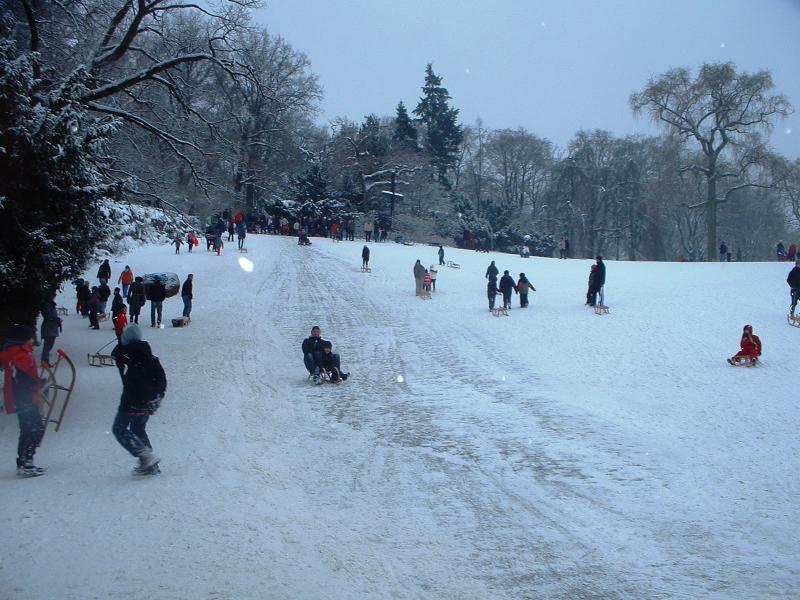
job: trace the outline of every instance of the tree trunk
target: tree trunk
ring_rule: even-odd
[[[713,177],[709,177],[707,184],[706,219],[707,244],[706,253],[706,261],[710,262],[714,261],[717,255],[717,210],[716,187],[716,181]]]

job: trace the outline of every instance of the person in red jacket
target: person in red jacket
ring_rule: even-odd
[[[732,357],[727,360],[732,365],[740,361],[743,357],[745,359],[749,358],[751,364],[755,364],[762,351],[762,345],[759,337],[753,334],[753,328],[750,324],[744,326],[740,345],[741,349]]]
[[[128,325],[127,312],[126,306],[123,303],[120,308],[115,321],[114,322],[114,328],[118,341],[122,332],[127,325]]]
[[[41,411],[42,399],[39,392],[41,384],[33,353],[33,346],[35,331],[33,327],[22,325],[13,325],[4,332],[3,343],[0,347],[0,362],[4,369],[4,398],[7,413],[17,412],[20,429],[17,463],[17,477],[33,477],[44,474],[44,469],[35,466],[33,460],[35,452],[41,441],[45,430],[45,426]]]

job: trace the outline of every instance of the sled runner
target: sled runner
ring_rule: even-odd
[[[59,315],[66,316],[70,313],[68,308],[63,306],[59,306],[58,308],[57,306],[57,314]]]
[[[45,422],[45,430],[49,423],[55,423],[55,432],[58,432],[66,411],[76,380],[76,370],[72,361],[63,350],[59,349],[57,353],[58,357],[54,365],[43,368],[45,382],[40,390],[43,403],[47,410]],[[57,418],[52,418],[59,403],[60,407]],[[62,381],[69,380],[69,385],[62,385],[58,380],[60,376]]]
[[[370,267],[366,267],[362,266],[361,268],[361,272],[371,272],[371,268]]]
[[[461,267],[461,265],[452,261],[453,260],[448,260],[445,266],[456,269],[460,269]]]
[[[594,312],[598,315],[609,314],[609,307],[605,305],[598,304],[594,306]]]
[[[496,317],[503,316],[510,316],[509,312],[507,307],[500,306],[493,309],[491,309],[492,315]]]
[[[747,356],[740,356],[738,357],[732,357],[727,359],[727,362],[732,366],[741,366],[752,367],[756,366],[761,363],[758,358]]]
[[[180,318],[175,318],[171,319],[173,327],[182,327],[186,326],[190,323],[190,319],[187,317],[178,317]]]
[[[800,315],[787,314],[787,321],[791,326],[800,328]]]
[[[432,299],[431,293],[430,291],[423,288],[420,292],[419,297],[424,300],[428,299],[428,300]]]

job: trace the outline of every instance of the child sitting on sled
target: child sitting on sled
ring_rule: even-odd
[[[762,351],[762,345],[758,336],[754,335],[752,326],[748,324],[744,326],[740,344],[741,349],[732,357],[726,360],[732,365],[749,360],[750,364],[755,364]]]

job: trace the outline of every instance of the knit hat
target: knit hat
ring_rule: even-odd
[[[121,345],[125,346],[132,342],[142,340],[142,332],[138,324],[132,323],[125,327],[120,337],[120,341]]]

